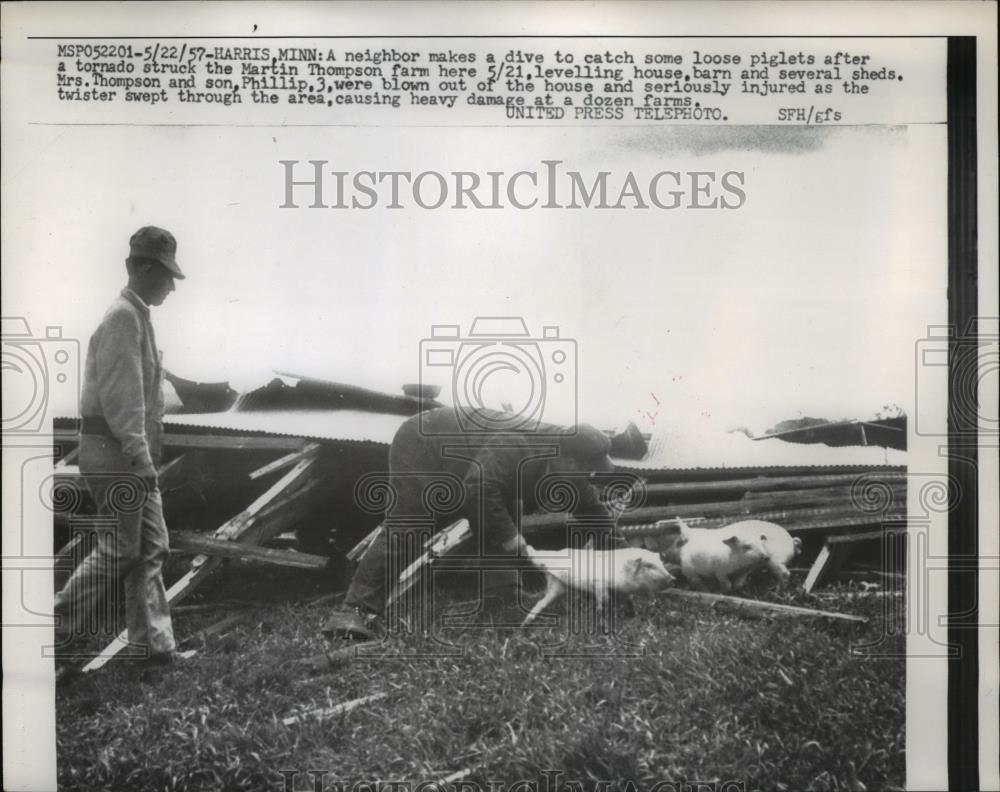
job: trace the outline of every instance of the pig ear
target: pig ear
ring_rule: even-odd
[[[739,538],[735,535],[729,537],[722,542],[732,547],[733,547],[739,543]]]

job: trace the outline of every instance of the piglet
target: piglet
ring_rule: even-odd
[[[528,545],[524,551],[532,563],[545,573],[547,588],[542,598],[534,606],[523,621],[522,626],[529,624],[551,603],[565,594],[569,587],[594,595],[598,614],[602,613],[612,591],[627,594],[655,591],[674,582],[674,577],[666,570],[660,557],[654,552],[640,548],[625,548],[599,552],[589,548],[539,551]]]
[[[726,526],[720,530],[725,537],[735,536],[746,541],[759,540],[767,555],[765,566],[783,585],[791,577],[787,565],[801,550],[801,539],[792,537],[783,527],[771,522],[755,520],[746,520]]]
[[[690,527],[678,516],[676,521],[680,528],[680,539],[677,543],[682,573],[687,580],[698,589],[705,589],[709,583],[714,582],[725,592],[740,588],[752,570],[767,562],[768,555],[759,537],[745,537],[733,534],[727,534],[718,529],[702,529]]]

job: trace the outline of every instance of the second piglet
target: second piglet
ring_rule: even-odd
[[[681,571],[687,581],[700,590],[716,582],[724,593],[741,587],[752,570],[767,562],[768,555],[758,536],[745,537],[717,529],[702,529],[690,527],[678,516],[676,521],[680,528],[680,539],[678,543]]]
[[[747,520],[731,524],[719,530],[726,538],[734,536],[746,541],[759,541],[767,556],[764,566],[783,584],[791,577],[787,565],[801,550],[801,539],[792,537],[782,526],[775,523],[757,520]]]

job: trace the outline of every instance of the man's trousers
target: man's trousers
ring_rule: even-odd
[[[122,471],[124,467],[117,442],[110,438],[82,435],[80,447],[80,469],[101,515],[108,517],[114,529],[102,532],[93,551],[82,562],[55,598],[55,615],[61,618],[58,629],[78,633],[105,600],[115,592],[118,580],[124,579],[126,615],[130,651],[138,656],[167,653],[175,649],[171,619],[162,574],[162,567],[169,554],[168,534],[164,518],[160,491],[153,483]]]

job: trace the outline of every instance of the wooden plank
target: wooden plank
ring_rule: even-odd
[[[328,557],[306,553],[262,547],[237,541],[222,540],[189,532],[180,532],[170,537],[171,551],[201,554],[250,561],[254,561],[288,567],[318,570],[325,569],[329,562]]]
[[[314,462],[314,458],[307,458],[297,463],[293,468],[270,487],[244,510],[229,520],[213,533],[216,538],[234,539],[238,538],[251,527],[258,513],[284,493],[301,477],[306,473]]]
[[[826,542],[829,545],[835,545],[865,541],[883,540],[890,532],[883,530],[874,531],[839,535],[828,536]]]
[[[821,475],[764,476],[750,478],[647,484],[644,489],[648,494],[665,495],[689,495],[702,493],[735,491],[754,492],[785,489],[803,489],[829,486],[839,484],[852,484],[859,480],[892,482],[906,480],[906,472],[888,471],[881,471],[863,473],[846,473]]]
[[[846,561],[856,543],[864,541],[884,540],[887,535],[894,533],[901,533],[905,529],[894,531],[884,529],[859,533],[828,536],[824,545],[810,569],[803,586],[805,592],[810,592],[824,580],[837,573]]]
[[[803,589],[808,593],[812,591],[824,575],[828,573],[828,568],[833,560],[834,554],[828,543],[822,547],[807,576],[803,584]]]
[[[661,591],[666,595],[676,598],[698,601],[709,604],[719,604],[729,606],[734,608],[756,612],[771,612],[782,615],[812,618],[819,618],[856,623],[867,623],[867,619],[854,615],[823,611],[800,607],[705,592],[698,592],[672,588],[668,588]]]
[[[180,641],[178,645],[186,645],[197,640],[203,641],[214,636],[219,635],[245,620],[249,617],[250,613],[245,611],[240,613],[231,614],[220,620],[202,629]]]
[[[358,643],[342,649],[328,651],[309,657],[297,660],[296,664],[307,666],[312,673],[319,673],[334,670],[357,658],[362,650],[372,649],[380,645],[378,641],[371,641]]]
[[[759,508],[774,504],[794,503],[798,502],[807,503],[830,501],[852,503],[858,496],[857,490],[852,487],[826,487],[822,488],[753,492],[747,492],[739,502],[750,505],[754,508]],[[893,482],[886,485],[893,502],[905,501],[907,489],[905,482]]]
[[[471,531],[469,521],[463,518],[433,536],[428,544],[424,544],[427,550],[422,554],[401,573],[396,584],[388,597],[386,608],[394,603],[415,585],[423,568],[432,562],[434,558],[448,553],[471,537]]]
[[[171,609],[172,615],[183,615],[202,612],[212,610],[217,611],[222,608],[245,608],[257,606],[259,603],[243,600],[223,599],[210,602],[205,602],[188,605],[179,605]]]
[[[308,442],[307,438],[272,435],[263,436],[255,435],[206,435],[176,434],[164,433],[163,444],[165,448],[232,450],[279,450],[292,451],[299,450]]]
[[[187,476],[188,472],[187,464],[188,460],[186,454],[180,454],[165,465],[158,472],[158,486],[162,494]]]
[[[309,718],[329,718],[349,712],[368,703],[386,698],[387,693],[375,693],[375,694],[341,703],[333,707],[316,709],[287,717],[282,720],[283,725],[288,726],[297,724]]]
[[[379,535],[384,529],[384,525],[381,523],[367,535],[346,554],[347,559],[359,563]]]
[[[298,450],[284,456],[250,473],[249,477],[252,481],[283,469],[294,464],[303,458],[317,452],[320,446],[318,443],[307,443],[305,446]]]

